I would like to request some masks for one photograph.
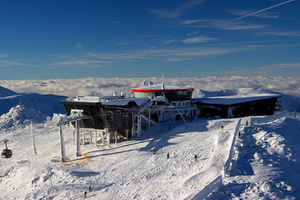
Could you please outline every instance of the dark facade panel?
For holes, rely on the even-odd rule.
[[[277,100],[277,97],[273,97],[275,98],[271,98],[242,103],[229,105],[207,104],[199,102],[195,102],[200,112],[198,113],[200,113],[199,117],[215,117],[228,118],[228,116],[235,117],[255,116],[270,115],[274,114],[276,104]]]
[[[72,109],[78,109],[83,110],[84,115],[90,116],[90,118],[79,121],[79,127],[100,129],[109,128],[110,131],[117,131],[125,137],[125,129],[131,129],[132,123],[132,112],[134,111],[136,104],[131,108],[122,107],[104,106],[100,104],[90,103],[78,103],[64,101],[66,102],[60,102],[63,103],[66,109],[68,115],[70,115]]]

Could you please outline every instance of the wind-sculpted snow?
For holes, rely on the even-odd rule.
[[[17,129],[24,126],[28,125],[31,121],[36,122],[41,122],[46,120],[46,116],[39,112],[31,108],[28,108],[22,105],[17,105],[16,107],[12,107],[9,111],[9,112],[0,116],[0,128],[1,132],[6,131],[10,129]]]

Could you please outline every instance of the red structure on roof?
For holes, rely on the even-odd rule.
[[[132,93],[133,92],[135,97],[137,98],[144,97],[148,97],[155,98],[153,97],[163,96],[169,101],[179,101],[190,100],[192,96],[192,94],[194,90],[193,88],[182,88],[175,86],[166,86],[163,84],[159,84],[157,85],[150,85],[145,87],[137,88],[132,89]]]

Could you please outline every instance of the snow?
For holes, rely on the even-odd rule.
[[[212,104],[225,105],[229,105],[242,103],[246,102],[255,101],[259,100],[272,98],[276,97],[280,97],[280,95],[276,94],[256,94],[255,96],[253,95],[239,95],[229,96],[225,96],[219,97],[221,96],[216,97],[200,98],[195,99],[192,101],[199,101],[206,104]]]
[[[50,162],[53,158],[60,155],[59,151],[58,128],[49,122],[46,127],[42,124],[35,124],[36,143],[38,155],[34,155],[28,128],[20,128],[7,134],[10,141],[8,145],[13,151],[13,159],[3,159],[1,166],[1,179],[2,197],[8,199],[17,197],[27,199],[48,197],[58,199],[77,199],[83,195],[84,190],[87,190],[88,184],[92,184],[93,192],[88,195],[95,199],[179,199],[183,199],[197,190],[201,190],[206,184],[222,173],[222,168],[225,162],[232,139],[232,131],[236,124],[236,120],[197,120],[186,125],[174,123],[158,125],[149,132],[139,139],[123,142],[110,148],[103,146],[97,148],[93,146],[83,146],[81,151],[85,151],[92,162],[79,166],[69,166],[63,167],[58,163]],[[75,146],[72,139],[73,132],[71,128],[65,128],[64,132],[68,157],[76,160],[75,153]],[[153,147],[157,150],[156,155],[152,153]],[[166,158],[166,153],[170,153],[170,159]],[[198,160],[194,159],[194,154],[198,154]],[[220,126],[225,126],[222,132]]]
[[[92,145],[81,146],[82,152],[86,152],[91,161],[81,165],[60,166],[60,153],[59,130],[56,124],[64,115],[55,114],[55,100],[53,96],[36,94],[28,95],[21,93],[7,93],[0,98],[3,109],[0,118],[0,145],[4,146],[3,139],[9,139],[8,148],[13,151],[13,156],[9,159],[0,158],[0,199],[83,199],[84,191],[88,191],[88,186],[92,185],[92,191],[88,193],[88,199],[190,199],[198,197],[205,193],[209,187],[220,186],[205,199],[300,199],[300,154],[300,113],[293,113],[281,111],[272,116],[251,117],[252,126],[246,126],[246,122],[251,120],[247,117],[241,119],[240,136],[236,138],[233,148],[232,160],[229,167],[228,175],[223,176],[224,166],[230,154],[236,126],[240,119],[199,119],[185,124],[181,122],[167,122],[153,127],[141,137],[127,141],[120,141],[116,144],[96,146]],[[74,161],[82,161],[85,157],[76,157],[76,148],[73,132],[75,128],[65,125],[63,129],[67,157]],[[253,89],[242,89],[210,92],[211,95],[218,93],[223,95],[265,93],[265,90],[259,90]],[[292,110],[297,108],[297,97],[284,95],[282,99],[283,110]],[[29,125],[32,120],[36,143],[37,155],[34,153],[32,137]],[[22,96],[21,106],[18,100]],[[153,156],[153,149],[158,150]],[[168,160],[166,154],[171,154]],[[193,156],[198,155],[197,161]],[[221,179],[223,185],[219,185]]]
[[[125,106],[129,104],[127,103],[134,102],[139,106],[141,106],[147,103],[151,99],[147,98],[127,98],[123,99],[118,97],[119,96],[105,96],[101,97],[93,96],[82,96],[78,97],[68,98],[67,101],[72,102],[77,102],[82,101],[80,102],[97,103],[101,103],[102,105],[119,106]]]
[[[224,184],[207,199],[230,199],[234,198],[247,199],[298,199],[300,195],[299,187],[300,183],[299,177],[300,173],[300,158],[299,154],[300,146],[300,137],[299,133],[300,123],[299,119],[294,119],[286,116],[282,116],[271,122],[268,119],[266,123],[260,120],[260,123],[252,125],[251,127],[245,127],[242,132],[241,136],[238,140],[235,151],[235,158],[233,159],[231,172],[230,176],[223,179]]]
[[[117,106],[124,106],[129,104],[127,103],[134,102],[139,106],[140,106],[144,105],[150,101],[150,99],[148,98],[127,98],[125,99],[121,99],[111,100],[100,102],[104,105]]]
[[[19,94],[11,96],[0,97],[0,115],[7,113],[10,109],[10,108],[14,107],[18,105],[23,105],[26,107],[31,108],[47,116],[51,116],[52,118],[53,113],[66,113],[65,109],[63,105],[59,104],[59,101],[65,99],[65,97],[52,95],[44,95],[32,93],[28,94]]]
[[[11,128],[15,128],[22,127],[22,125],[28,125],[30,121],[37,122],[41,122],[46,120],[46,116],[39,112],[31,108],[26,108],[25,106],[21,105],[17,105],[16,107],[12,107],[9,111],[9,112],[0,116],[0,128],[2,131]]]

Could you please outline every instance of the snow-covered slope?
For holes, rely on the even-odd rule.
[[[17,106],[18,105],[22,105],[28,108],[36,110],[36,112],[39,112],[47,116],[51,116],[52,118],[53,113],[66,113],[64,106],[61,104],[59,104],[59,101],[66,98],[67,97],[52,95],[43,95],[34,93],[24,94],[18,94],[14,92],[1,87],[0,90],[0,116],[3,114],[7,113],[10,109]]]
[[[185,124],[175,123],[167,123],[156,126],[140,138],[119,143],[108,148],[106,145],[97,147],[93,145],[81,146],[82,152],[86,152],[91,161],[83,165],[71,165],[62,167],[58,161],[60,157],[59,131],[56,124],[58,116],[54,115],[53,120],[49,117],[55,112],[65,113],[64,107],[57,102],[63,97],[34,94],[18,94],[2,88],[3,94],[0,98],[0,144],[4,149],[3,139],[9,139],[8,147],[13,150],[13,157],[9,159],[0,158],[0,199],[83,199],[84,191],[88,191],[88,186],[92,185],[92,191],[87,194],[89,199],[190,199],[222,173],[224,164],[227,158],[233,137],[233,133],[238,119],[225,119],[213,120],[201,119]],[[207,199],[300,199],[300,182],[298,178],[300,174],[300,134],[300,113],[291,113],[281,112],[274,116],[266,117],[252,117],[252,127],[246,127],[245,123],[249,118],[242,118],[241,136],[237,140],[228,177],[223,177],[223,185],[211,194]],[[201,96],[244,95],[266,93],[274,93],[258,88],[239,88],[239,89],[210,92],[197,90],[195,94]],[[63,128],[66,145],[67,158],[78,161],[85,159],[75,157],[75,148],[73,134],[73,128],[67,126]],[[283,110],[295,111],[299,109],[299,97],[284,95],[281,99]],[[33,152],[32,138],[29,126],[29,121],[33,121],[37,155]],[[194,155],[198,155],[198,160],[194,159]],[[153,155],[154,148],[158,151]],[[167,160],[167,153],[171,155]]]
[[[231,174],[224,179],[224,185],[212,194],[209,199],[231,199],[235,198],[242,199],[300,199],[300,157],[299,153],[300,149],[300,116],[298,112],[298,117],[294,118],[290,115],[289,119],[285,116],[274,118],[270,120],[269,117],[259,119],[258,123],[253,118],[253,125],[250,127],[245,127],[241,133],[241,135],[238,139],[235,150],[235,156],[232,163]]]
[[[26,199],[52,198],[57,199],[81,199],[91,182],[93,191],[88,195],[90,199],[183,199],[196,191],[200,190],[209,182],[222,173],[222,168],[226,160],[231,143],[233,130],[237,120],[217,120],[213,121],[200,120],[184,125],[180,125],[175,123],[158,125],[141,138],[112,145],[110,149],[106,145],[101,147],[89,146],[82,147],[82,151],[86,151],[92,162],[82,165],[60,166],[60,163],[50,162],[55,157],[59,157],[60,153],[58,137],[58,129],[49,121],[46,126],[41,124],[35,124],[35,129],[37,148],[37,156],[33,152],[32,142],[29,129],[21,127],[4,136],[10,140],[9,147],[13,150],[14,156],[10,159],[2,159],[0,165],[1,173],[0,178],[1,194],[2,198],[9,199],[17,198]],[[72,139],[72,128],[64,129],[66,144],[67,154],[71,159],[75,159],[75,146]],[[154,147],[157,151],[156,155],[152,154]],[[194,160],[194,155],[198,155],[198,159]],[[171,155],[167,160],[167,153]],[[221,131],[221,126],[225,127]]]
[[[43,114],[31,108],[28,108],[22,105],[17,105],[16,107],[12,107],[9,111],[9,112],[0,116],[0,128],[1,132],[11,130],[9,129],[14,129],[22,127],[29,124],[31,122],[29,121],[36,122],[41,122],[46,120],[46,115]]]
[[[90,184],[93,190],[87,194],[89,199],[189,199],[222,173],[223,167],[227,159],[233,136],[233,131],[237,123],[237,119],[225,120],[208,120],[204,119],[185,124],[171,123],[162,124],[154,127],[146,134],[138,139],[112,144],[110,148],[106,145],[97,147],[93,145],[81,146],[82,152],[86,152],[91,161],[83,165],[74,165],[62,166],[58,163],[50,160],[57,160],[60,156],[60,147],[58,137],[58,129],[55,125],[55,120],[39,124],[34,124],[34,129],[37,147],[37,155],[34,154],[30,128],[15,124],[16,129],[2,134],[1,138],[6,138],[10,140],[8,145],[13,151],[13,156],[10,160],[1,158],[0,167],[0,187],[2,199],[82,199]],[[300,137],[299,133],[300,123],[299,113],[296,120],[292,118],[293,114],[288,117],[284,113],[269,117],[252,117],[253,126],[245,127],[246,118],[242,119],[241,136],[237,139],[233,158],[228,177],[223,178],[223,185],[211,194],[207,199],[295,199],[300,198],[299,188],[300,158],[298,153],[300,149]],[[75,162],[85,158],[76,158],[72,127],[64,127],[63,131],[65,136],[67,156]],[[198,159],[194,160],[194,155],[198,155]],[[153,156],[153,149],[158,150]],[[170,158],[166,159],[169,152]]]

